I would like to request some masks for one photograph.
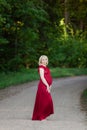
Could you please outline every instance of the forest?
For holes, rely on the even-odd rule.
[[[36,68],[38,64],[38,59],[41,55],[46,54],[49,58],[49,66],[53,67],[72,68],[87,68],[87,0],[74,0],[76,1],[70,0],[0,0],[0,71],[5,71],[3,72],[12,71],[16,71],[25,68],[29,69],[30,68]]]

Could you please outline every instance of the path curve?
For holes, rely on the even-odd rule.
[[[31,119],[35,97],[36,94],[38,81],[36,81],[29,83],[24,84],[16,86],[17,87],[11,87],[7,89],[3,90],[0,91],[1,96],[0,104],[0,130],[87,130],[86,112],[82,111],[81,110],[80,97],[82,92],[86,87],[87,89],[87,76],[76,76],[78,77],[73,77],[54,79],[53,81],[53,85],[51,93],[53,98],[55,114],[49,117],[47,120],[43,121],[32,121]],[[6,93],[7,92],[9,93],[5,96],[7,97],[3,96],[2,95]]]

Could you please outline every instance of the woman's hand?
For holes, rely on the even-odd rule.
[[[48,86],[47,87],[47,91],[50,92],[52,87],[52,85]]]
[[[47,86],[47,92],[50,93],[50,86]]]

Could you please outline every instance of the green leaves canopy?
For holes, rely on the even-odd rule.
[[[87,41],[86,43],[87,35],[87,16],[87,10],[86,6],[87,2],[86,0],[75,0],[77,1],[69,0],[38,0],[6,0],[0,0],[0,64],[1,70],[5,71],[10,70],[17,70],[24,67],[36,67],[37,65],[38,59],[40,55],[45,54],[49,56],[51,66],[70,67],[87,67],[87,56],[86,58],[87,50]],[[63,24],[61,26],[60,23],[61,20],[63,20]]]

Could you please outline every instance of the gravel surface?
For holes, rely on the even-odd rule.
[[[53,99],[54,105],[54,109],[55,113],[51,116],[46,119],[47,120],[41,121],[32,121],[31,118],[33,110],[34,103],[37,89],[38,81],[36,81],[20,85],[16,86],[13,86],[0,91],[0,130],[87,130],[87,119],[86,121],[87,116],[85,111],[82,111],[81,107],[81,103],[80,99],[82,91],[86,88],[87,88],[87,76],[78,76],[76,77],[71,77],[55,79],[53,80],[53,84],[51,92]]]

